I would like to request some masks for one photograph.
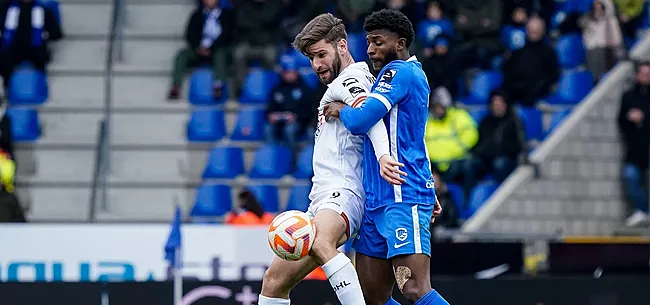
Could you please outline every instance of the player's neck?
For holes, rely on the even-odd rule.
[[[408,60],[411,56],[407,49],[406,51],[398,53],[397,56],[399,60],[404,60],[404,61]]]
[[[351,56],[347,56],[343,59],[342,60],[341,67],[341,71],[345,70],[346,68],[355,63],[353,58]]]

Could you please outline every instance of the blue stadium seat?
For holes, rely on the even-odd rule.
[[[570,12],[585,13],[589,11],[591,7],[594,0],[565,0],[564,3],[563,7],[561,8],[563,11]]]
[[[470,197],[466,209],[461,212],[461,218],[467,219],[471,217],[490,197],[494,193],[498,187],[497,183],[493,181],[483,181],[476,186],[470,193]]]
[[[485,108],[476,108],[468,111],[470,115],[476,124],[478,126],[484,117],[488,114],[488,110]]]
[[[367,58],[367,49],[366,34],[362,32],[360,33],[348,33],[348,48],[351,54],[355,61],[361,61]]]
[[[565,69],[570,69],[575,68],[585,63],[585,50],[582,39],[581,35],[577,34],[569,34],[561,37],[558,40],[555,47],[556,52],[560,66]]]
[[[490,93],[495,89],[499,88],[502,84],[503,80],[503,75],[498,71],[481,71],[475,76],[473,81],[471,85],[469,96],[462,99],[462,103],[466,105],[486,105],[489,98]]]
[[[521,48],[525,45],[526,41],[526,31],[524,27],[520,27],[509,25],[505,25],[501,31],[501,40],[504,45],[511,51],[517,50]]]
[[[273,185],[250,185],[245,187],[254,194],[256,198],[260,203],[265,211],[268,212],[274,213],[279,211],[279,198],[278,188]]]
[[[212,105],[218,103],[226,102],[228,95],[227,90],[227,86],[223,86],[222,96],[218,99],[214,99],[213,94],[213,72],[211,68],[197,68],[192,74],[189,81],[188,97],[190,104],[197,105]]]
[[[215,184],[202,184],[196,191],[195,202],[189,215],[195,217],[208,216],[222,216],[231,210],[232,208],[231,188],[227,185]]]
[[[292,154],[290,149],[281,145],[266,145],[261,147],[256,151],[252,168],[249,174],[249,178],[266,179],[275,179],[280,178],[289,173],[292,167]]]
[[[287,205],[285,209],[286,211],[291,210],[297,210],[301,211],[306,212],[310,203],[309,196],[311,189],[311,185],[307,184],[297,184],[292,187],[290,191],[288,200]]]
[[[264,139],[264,135],[265,115],[264,110],[258,109],[243,109],[239,111],[237,120],[233,131],[231,135],[231,140],[238,141],[260,141]]]
[[[552,116],[550,120],[548,129],[546,130],[545,137],[546,137],[552,133],[566,117],[570,114],[571,110],[570,108],[566,109],[555,112]]]
[[[239,99],[240,103],[259,104],[266,104],[274,87],[279,82],[279,76],[274,71],[257,68],[251,68],[248,73],[244,81],[241,95]]]
[[[522,122],[524,128],[525,136],[526,141],[536,140],[541,141],[544,135],[543,126],[543,116],[542,112],[538,109],[533,107],[518,107],[517,112]]]
[[[187,123],[186,134],[187,140],[191,142],[212,142],[217,141],[223,138],[226,132],[224,113],[222,111],[214,109],[203,109],[201,110],[193,110]]]
[[[20,108],[8,108],[7,114],[11,120],[12,137],[14,141],[21,142],[25,142],[37,140],[41,134],[38,112],[34,109]]]
[[[12,106],[21,105],[41,105],[48,99],[48,88],[47,79],[45,73],[28,67],[24,67],[16,70],[12,75],[10,79],[9,89],[9,100]]]
[[[40,3],[43,7],[48,8],[52,11],[56,18],[59,23],[61,23],[61,16],[60,5],[58,1],[54,0],[42,0],[36,2]]]
[[[244,173],[244,165],[243,150],[239,147],[214,147],[208,154],[208,158],[202,177],[204,179],[219,179],[234,178],[243,173]]]
[[[465,202],[465,193],[463,187],[457,184],[449,183],[446,185],[447,189],[450,194],[453,201],[457,209],[455,210],[460,211],[464,210]]]
[[[294,177],[298,179],[309,179],[314,175],[313,170],[313,145],[308,145],[300,151],[297,156],[297,161],[296,170],[294,173]]]
[[[593,79],[591,74],[587,71],[565,71],[559,79],[557,91],[552,95],[543,99],[546,103],[554,105],[574,105],[579,103],[591,90],[593,86]]]
[[[310,88],[315,89],[318,85],[320,81],[317,75],[313,70],[312,68],[299,68],[299,73],[302,79]]]

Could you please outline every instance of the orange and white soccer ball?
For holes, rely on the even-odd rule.
[[[306,213],[295,210],[290,210],[277,215],[271,224],[268,231],[268,239],[269,245],[274,253],[282,259],[290,261],[296,261],[301,259],[308,255],[314,241],[316,233],[316,228],[314,222]]]

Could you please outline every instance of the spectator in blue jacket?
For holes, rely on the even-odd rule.
[[[268,142],[273,144],[280,143],[284,143],[289,145],[292,151],[296,152],[297,144],[301,136],[309,125],[313,111],[310,101],[312,95],[309,93],[312,91],[300,77],[294,60],[284,56],[281,61],[282,70],[282,81],[272,90],[271,99],[267,107],[266,115],[268,122],[266,129],[266,133]]]
[[[33,0],[14,0],[0,5],[0,28],[1,32],[0,47],[0,74],[4,79],[5,90],[7,88],[12,74],[16,67],[25,61],[29,62],[38,70],[45,71],[50,58],[47,42],[61,39],[63,35],[58,19],[50,9]]]
[[[419,48],[423,50],[425,55],[432,55],[432,49],[436,40],[441,36],[448,39],[455,38],[455,33],[452,21],[447,17],[445,7],[441,1],[435,0],[428,0],[426,8],[426,19],[418,23],[416,34],[417,32],[416,42]]]

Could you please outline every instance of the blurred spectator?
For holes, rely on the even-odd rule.
[[[11,159],[15,160],[14,145],[12,135],[11,119],[6,113],[8,107],[5,101],[0,97],[0,151],[3,151],[7,153]]]
[[[650,62],[644,62],[637,66],[635,86],[623,95],[618,118],[618,123],[624,147],[624,154],[623,183],[628,201],[632,203],[634,211],[625,223],[629,226],[635,226],[648,220],[648,199],[645,187],[650,159]]]
[[[591,10],[580,18],[579,25],[582,29],[584,43],[586,47],[586,64],[587,68],[592,75],[596,82],[611,68],[615,65],[618,59],[623,57],[625,52],[624,43],[619,23],[617,19],[615,10],[610,0],[594,0]]]
[[[643,19],[644,4],[645,0],[614,0],[614,3],[618,12],[619,20],[620,20],[623,33],[626,38],[635,38],[637,35],[637,31]]]
[[[422,19],[416,3],[419,0],[379,0],[373,11],[376,11],[382,9],[398,10],[407,16],[411,23],[415,25],[419,23]],[[359,1],[357,0],[351,0],[354,1]]]
[[[237,35],[238,41],[233,54],[234,59],[235,87],[240,89],[246,76],[249,63],[254,59],[261,60],[264,67],[271,70],[274,66],[277,58],[276,42],[280,37],[282,30],[280,27],[281,19],[284,7],[284,0],[239,0],[235,6],[236,13]]]
[[[249,191],[243,191],[238,196],[239,201],[238,203],[238,207],[234,209],[226,215],[225,223],[236,225],[270,225],[274,218],[273,214],[265,212],[263,208],[253,193]]]
[[[295,62],[286,58],[282,59],[282,80],[273,90],[266,112],[268,123],[266,129],[267,141],[271,143],[286,142],[295,153],[298,141],[300,137],[304,132],[312,119],[313,109],[311,101],[311,90],[303,80],[299,76]]]
[[[478,67],[481,69],[490,69],[492,58],[501,50],[500,39],[500,32],[503,8],[501,0],[456,0],[457,14],[455,20],[455,28],[463,42],[459,51],[463,54],[464,61],[469,65],[464,68]]]
[[[435,0],[428,0],[426,7],[426,18],[418,23],[417,28],[417,34],[416,41],[419,50],[429,50],[434,46],[436,39],[440,37],[455,38],[455,32],[451,21],[446,14],[445,7],[441,1]],[[427,53],[431,54],[431,51],[426,51],[425,54]]]
[[[344,21],[346,27],[346,31],[350,33],[361,32],[363,31],[363,22],[364,16],[371,12],[376,5],[376,0],[337,0],[337,5],[336,12]]]
[[[423,49],[418,57],[421,60],[423,69],[428,79],[431,88],[435,89],[439,87],[444,87],[455,96],[457,93],[457,85],[458,79],[462,72],[455,54],[449,51],[449,40],[443,37],[439,37],[431,46]]]
[[[524,137],[521,123],[513,107],[509,101],[505,92],[498,90],[491,93],[489,105],[489,111],[486,117],[481,120],[478,129],[478,143],[473,148],[471,161],[467,162],[464,173],[465,189],[467,195],[486,173],[493,173],[496,180],[499,183],[503,182],[516,167],[519,155],[524,150]]]
[[[462,174],[464,163],[469,155],[469,151],[476,143],[478,139],[478,132],[475,123],[467,111],[452,106],[450,96],[446,89],[442,88],[437,88],[434,93],[430,105],[430,115],[426,127],[425,136],[425,140],[433,170],[438,172],[446,182],[451,182],[458,181]]]
[[[15,163],[7,152],[0,150],[0,223],[5,222],[26,222],[24,212],[18,199],[14,192],[15,192],[15,176],[16,170]]]
[[[42,71],[46,71],[46,66],[50,59],[50,55],[48,47],[48,42],[61,39],[63,35],[59,22],[54,14],[51,10],[32,0],[22,0],[18,1],[13,1],[0,5],[0,28],[2,32],[0,44],[0,74],[4,79],[4,85],[7,90],[9,81],[13,72],[18,65],[25,61],[29,61],[35,68]]]
[[[513,52],[511,56],[506,60],[503,67],[504,75],[504,87],[508,95],[512,100],[526,106],[532,106],[542,97],[548,95],[553,84],[558,80],[560,73],[559,65],[555,51],[544,42],[545,28],[544,21],[539,18],[531,18],[527,25],[527,41],[523,47]]]
[[[284,15],[281,27],[284,31],[282,38],[284,43],[289,44],[295,39],[295,37],[306,24],[309,21],[313,18],[322,13],[328,11],[330,1],[326,0],[285,0],[285,6]]]
[[[227,79],[227,74],[229,47],[233,40],[234,28],[234,14],[230,8],[224,8],[219,6],[218,0],[202,0],[203,5],[195,10],[189,18],[185,35],[187,46],[183,48],[177,53],[173,70],[171,88],[169,94],[169,99],[174,100],[179,98],[182,81],[185,74],[188,68],[204,63],[211,63],[214,73],[213,94],[215,98],[220,98]]]
[[[440,204],[442,208],[442,214],[436,218],[432,218],[432,221],[436,220],[433,224],[434,227],[439,226],[450,228],[455,228],[459,227],[459,223],[458,219],[459,215],[457,209],[457,204],[465,204],[461,202],[460,203],[454,202],[454,199],[449,191],[448,192],[447,186],[443,179],[440,177],[438,173],[434,171],[433,173],[434,179],[434,186],[436,191],[436,195]]]
[[[510,19],[508,23],[516,27],[523,28],[521,29],[525,28],[529,18],[529,13],[526,7],[520,2],[518,2],[513,9],[510,15]]]

